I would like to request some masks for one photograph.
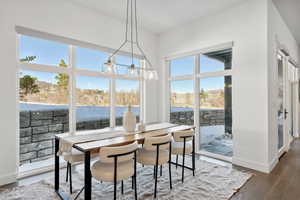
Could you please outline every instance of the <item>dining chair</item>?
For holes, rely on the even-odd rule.
[[[172,147],[172,151],[171,151],[173,155],[176,155],[176,170],[178,166],[178,156],[181,155],[182,157],[182,166],[181,164],[182,170],[182,182],[184,182],[184,170],[186,166],[185,165],[185,155],[193,154],[192,155],[192,164],[193,176],[195,176],[195,137],[194,139],[195,132],[192,128],[191,130],[179,131],[174,132],[173,135]]]
[[[73,193],[72,188],[72,165],[78,164],[83,162],[84,160],[84,154],[81,152],[73,148],[71,152],[64,152],[63,155],[64,160],[67,162],[66,180],[67,183],[69,178],[70,183],[69,184],[70,190],[70,194],[72,194]],[[82,188],[77,196],[81,193],[84,188]]]
[[[138,148],[138,142],[134,142],[126,145],[110,147],[104,147],[100,149],[99,153],[100,159],[93,164],[91,169],[91,173],[94,178],[99,181],[110,182],[114,182],[114,200],[116,200],[117,184],[118,181],[121,181],[121,191],[124,195],[124,187],[123,180],[127,179],[132,176],[132,188],[135,192],[135,199],[137,200],[137,193],[136,170],[136,152]]]
[[[156,198],[157,190],[157,183],[158,165],[162,166],[164,164],[169,163],[169,173],[170,189],[172,189],[171,168],[171,156],[171,145],[172,137],[171,133],[166,135],[161,136],[147,137],[145,138],[143,148],[138,149],[138,152],[137,161],[143,165],[147,165],[154,166],[154,175],[155,179],[154,194],[154,198]]]

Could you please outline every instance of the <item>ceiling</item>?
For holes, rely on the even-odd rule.
[[[300,0],[273,0],[281,15],[289,27],[292,32],[294,36],[300,45]]]
[[[213,14],[230,7],[246,0],[137,0],[137,9],[139,24],[142,24],[142,26],[152,32],[156,33],[160,33],[164,32],[173,27],[178,26],[192,20],[205,16]],[[70,0],[73,2],[89,8],[101,13],[115,18],[119,20],[125,21],[126,0]]]

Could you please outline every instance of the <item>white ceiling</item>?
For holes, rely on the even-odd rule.
[[[201,17],[213,14],[230,7],[246,0],[137,0],[137,10],[139,23],[145,28],[153,32],[157,33],[161,33],[171,28],[185,23]],[[70,0],[74,3],[76,3],[107,15],[123,21],[125,20],[126,0]]]
[[[284,19],[287,24],[294,35],[294,36],[300,45],[300,0],[273,0],[281,15]]]

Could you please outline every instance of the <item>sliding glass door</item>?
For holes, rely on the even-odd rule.
[[[211,156],[228,158],[233,156],[232,141],[233,137],[232,128],[232,78],[231,74],[232,56],[232,49],[224,49],[226,50],[213,51],[197,55],[173,59],[168,61],[169,65],[170,107],[170,116],[169,120],[171,123],[191,125],[195,124],[197,132],[197,151],[203,154]]]
[[[232,130],[231,97],[231,76],[222,76],[216,77],[204,78],[200,79],[200,93],[199,91],[200,105],[199,113],[200,119],[199,123],[200,131],[200,150],[215,154],[232,157],[233,153],[232,148]]]

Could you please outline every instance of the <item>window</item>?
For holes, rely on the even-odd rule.
[[[170,122],[173,123],[191,125],[195,124],[194,123],[194,113],[193,109],[194,105],[194,95],[193,88],[194,90],[193,81],[191,80],[177,80],[171,82],[171,106],[170,111],[171,109],[170,118]]]
[[[20,104],[20,164],[22,165],[47,159],[52,157],[54,150],[53,138],[55,134],[67,132],[69,131],[69,109],[68,111],[69,104],[68,75],[64,74],[56,73],[21,70],[19,82],[20,86],[19,92]]]
[[[89,130],[100,129],[105,128],[110,126],[110,101],[109,84],[109,80],[104,78],[83,76],[78,76],[76,80],[76,86],[77,84],[76,91],[76,130]]]
[[[220,51],[212,52],[201,55],[200,56],[200,64],[199,69],[200,67],[200,73],[215,72],[226,70],[230,70],[231,68],[231,50],[224,50]]]
[[[232,49],[209,52],[201,54],[196,54],[188,57],[178,58],[174,60],[168,60],[169,64],[170,106],[170,122],[178,124],[186,124],[190,125],[195,124],[197,132],[198,150],[199,152],[210,155],[219,155],[227,157],[232,157],[233,153],[232,148],[232,99],[232,79],[231,75],[232,59]]]
[[[171,60],[170,67],[170,76],[172,77],[188,75],[192,75],[194,70],[194,57],[184,57],[186,58],[174,59],[176,60]]]
[[[69,64],[68,62],[69,58],[68,54],[69,49],[68,45],[61,43],[45,40],[28,36],[22,35],[20,39],[20,49],[19,53],[21,62],[28,62],[36,64],[41,64],[51,66],[59,66],[62,64],[66,66],[70,65]]]
[[[130,104],[137,117],[138,122],[140,119],[140,114],[142,107],[140,107],[140,91],[141,80],[137,78],[124,77],[125,71],[115,75],[109,76],[101,73],[103,64],[111,53],[105,51],[107,48],[96,47],[92,49],[84,47],[36,38],[24,35],[20,35],[19,40],[19,52],[20,86],[19,90],[20,108],[20,164],[23,168],[19,171],[32,170],[32,167],[27,168],[28,164],[36,162],[38,167],[51,165],[54,149],[53,137],[59,133],[100,129],[108,127],[122,126],[122,116]],[[119,64],[131,65],[131,58],[122,55],[117,55],[113,57]],[[135,65],[139,66],[140,59],[136,58],[134,60]],[[121,70],[127,70],[126,67]]]
[[[104,52],[83,48],[78,47],[76,50],[76,66],[78,69],[94,71],[102,71],[102,67],[103,63],[105,63],[109,56],[109,54]]]
[[[139,121],[140,115],[140,98],[139,85],[139,81],[129,80],[116,80],[116,124],[117,126],[122,124],[122,117],[124,113],[124,111],[128,110],[129,105],[130,106],[132,111],[136,116],[137,118],[137,122]]]

